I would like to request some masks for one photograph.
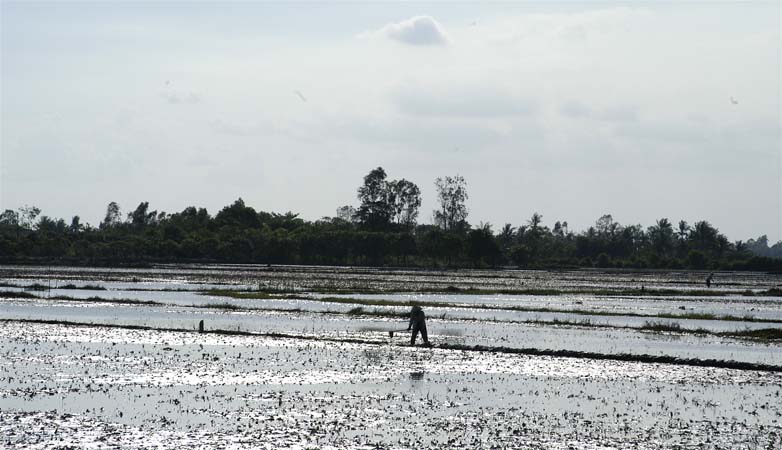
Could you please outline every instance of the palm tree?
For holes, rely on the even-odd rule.
[[[691,229],[687,222],[683,220],[680,220],[678,226],[678,230],[676,234],[680,241],[685,241],[689,235]]]
[[[501,230],[499,234],[499,239],[501,243],[503,249],[506,250],[512,245],[515,229],[510,223],[506,223]]]

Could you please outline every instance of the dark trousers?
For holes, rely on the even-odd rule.
[[[418,335],[419,331],[420,331],[424,343],[428,345],[428,337],[427,330],[425,322],[423,323],[417,323],[413,326],[411,338],[411,345],[414,345]]]

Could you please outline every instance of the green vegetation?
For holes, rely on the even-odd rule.
[[[661,332],[681,332],[683,327],[677,322],[650,321],[645,321],[641,328],[641,329],[645,330]]]
[[[467,182],[460,175],[435,179],[438,208],[431,213],[435,224],[417,224],[422,193],[415,183],[404,179],[389,180],[380,166],[369,173],[357,190],[358,207],[344,206],[338,208],[336,216],[307,222],[291,212],[280,214],[254,210],[240,198],[212,216],[204,208],[190,207],[173,214],[151,210],[147,201],[124,216],[118,204],[112,201],[107,207],[105,217],[97,227],[82,223],[78,215],[69,222],[41,215],[40,209],[28,206],[0,213],[0,263],[44,263],[111,265],[135,265],[156,262],[203,262],[377,266],[389,265],[419,267],[491,267],[512,265],[523,268],[570,268],[574,267],[757,270],[782,271],[782,243],[769,248],[765,236],[756,240],[731,242],[707,221],[673,223],[666,218],[659,219],[652,226],[622,225],[609,214],[604,215],[584,231],[574,232],[563,219],[548,227],[540,214],[534,213],[522,225],[505,224],[496,232],[489,223],[469,224]]]
[[[242,310],[247,308],[234,304],[225,302],[223,303],[210,303],[200,306],[200,307],[212,309],[231,310]]]
[[[33,294],[27,292],[9,291],[0,291],[0,298],[14,298],[33,299],[40,298]]]
[[[765,329],[760,329],[726,332],[720,333],[720,335],[731,337],[746,338],[761,340],[782,340],[782,329],[778,328],[763,328]]]
[[[9,288],[20,288],[26,291],[45,291],[49,289],[49,287],[38,283],[23,285],[11,283],[4,282],[0,283],[0,287]]]
[[[361,294],[406,293],[433,294],[442,293],[464,295],[519,295],[542,296],[573,295],[590,295],[608,297],[622,297],[629,296],[636,297],[649,296],[716,297],[728,295],[737,295],[736,291],[718,290],[637,289],[581,289],[567,290],[546,288],[496,289],[474,288],[460,288],[449,285],[441,288],[434,287],[418,288],[395,288],[391,290],[385,290],[367,287],[336,288],[323,286],[310,288],[307,292],[322,294],[344,295]],[[298,299],[303,295],[300,290],[276,288],[272,289],[263,288],[258,290],[249,291],[233,290],[213,290],[203,291],[203,295],[224,296],[252,299],[281,298]],[[759,296],[782,296],[782,292],[771,290],[757,293],[748,290],[738,294],[746,297]]]
[[[78,302],[101,303],[126,304],[127,305],[149,305],[162,306],[166,304],[156,301],[132,299],[115,299],[103,298],[95,296],[87,298],[79,298],[67,296],[53,296],[47,298],[51,300],[57,300]]]
[[[202,292],[201,295],[224,297],[247,299],[261,299],[282,298],[267,291],[251,291],[225,290],[208,290]]]
[[[597,328],[604,328],[709,335],[764,341],[782,340],[782,328],[769,328],[739,331],[716,332],[702,328],[692,329],[684,328],[678,323],[659,320],[648,320],[640,327],[602,323],[597,323],[588,318],[576,320],[562,319],[542,320],[538,319],[518,320],[479,319],[467,317],[447,317],[452,321],[473,322],[477,320],[484,322],[531,324],[546,326],[577,326]],[[306,301],[323,301],[328,303],[349,304],[360,304],[346,311],[310,311],[300,308],[277,308],[261,306],[243,306],[225,302],[180,306],[188,308],[216,309],[226,311],[256,311],[337,315],[380,317],[398,319],[407,317],[407,313],[375,308],[369,309],[364,306],[410,306],[416,302],[398,302],[387,300],[360,300],[345,298],[297,298]],[[669,314],[647,315],[618,312],[567,310],[544,308],[502,307],[482,305],[481,309],[535,312],[555,312],[584,315],[646,317],[659,319],[736,320],[755,322],[780,323],[778,321],[758,319],[752,317],[720,316],[705,314]],[[108,303],[126,305],[161,306],[177,306],[172,304],[148,300],[128,299],[110,299],[98,297],[78,298],[67,296],[58,296],[48,298],[53,300],[94,303]],[[2,291],[0,297],[34,299],[43,298],[30,293]],[[473,308],[473,305],[438,302],[426,302],[427,307]],[[251,298],[248,293],[241,293],[233,291],[220,291],[229,293],[236,298]],[[442,320],[446,319],[446,313],[429,317]]]
[[[663,355],[631,354],[624,353],[620,354],[587,352],[566,350],[559,350],[471,345],[442,343],[435,345],[436,348],[452,350],[545,356],[625,361],[721,368],[742,370],[765,371],[776,373],[782,372],[782,366],[757,363],[708,359],[684,358]],[[238,336],[258,336],[274,338],[288,338],[324,342],[356,343],[372,345],[387,345],[386,343],[375,340],[348,338],[331,338],[319,336],[281,333],[277,332],[263,333],[237,330],[209,329],[203,333],[219,335]],[[0,323],[14,322],[83,327],[100,327],[116,329],[143,330],[148,330],[172,332],[193,333],[193,329],[165,327],[154,327],[142,325],[108,324],[59,320],[31,319],[8,319],[0,318]]]
[[[489,305],[480,305],[481,309],[486,310],[559,313],[582,315],[605,316],[642,317],[674,319],[757,322],[762,323],[779,323],[778,320],[758,318],[751,316],[718,315],[701,313],[675,313],[643,314],[631,312],[552,308],[544,307],[529,307],[514,305],[505,306]],[[270,297],[264,292],[218,291],[223,296],[240,299],[254,299],[285,298],[317,302],[343,304],[352,304],[365,306],[408,307],[418,305],[436,308],[471,309],[476,308],[475,304],[432,301],[423,302],[410,300],[360,299],[348,297],[313,297],[304,295],[294,296],[290,295],[283,297]],[[357,311],[352,314],[359,314],[358,307]],[[215,291],[211,291],[213,296]]]
[[[85,285],[79,286],[72,284],[67,284],[63,286],[57,286],[57,289],[76,290],[102,290],[100,291],[106,290],[106,288],[101,286],[95,285]]]
[[[20,288],[29,291],[45,291],[53,289],[80,290],[106,290],[105,287],[94,285],[87,285],[79,286],[72,284],[68,284],[61,286],[49,286],[36,283],[27,285],[4,282],[0,282],[0,288]]]

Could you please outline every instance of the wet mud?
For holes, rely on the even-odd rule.
[[[655,449],[660,448],[782,448],[782,345],[772,328],[782,317],[782,297],[774,296],[782,276],[756,273],[717,273],[715,290],[706,292],[700,272],[504,271],[429,271],[325,267],[173,265],[136,269],[0,266],[0,290],[15,293],[0,297],[0,447],[13,449],[112,448],[412,449],[431,448]],[[409,347],[406,332],[390,337],[387,331],[406,327],[405,313],[413,302],[425,306],[432,348]],[[240,291],[259,298],[234,298],[209,292]],[[203,333],[197,331],[201,319],[207,324]]]

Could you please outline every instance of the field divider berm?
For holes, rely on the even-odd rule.
[[[205,291],[203,295],[249,300],[265,300],[282,299],[342,304],[353,304],[367,306],[405,307],[422,306],[437,308],[470,309],[478,309],[498,311],[557,313],[580,315],[600,316],[654,318],[689,320],[706,320],[769,323],[782,324],[780,320],[760,318],[748,315],[743,316],[725,315],[719,315],[704,313],[669,313],[645,314],[626,311],[609,311],[540,307],[532,307],[513,305],[503,306],[497,305],[434,301],[370,299],[364,299],[349,297],[315,297],[303,294],[287,294],[276,297],[267,293],[222,290],[218,291]]]
[[[782,366],[769,364],[727,360],[684,358],[662,355],[635,354],[621,353],[617,354],[563,350],[528,348],[516,348],[501,346],[450,344],[444,343],[431,346],[431,350],[494,353],[530,356],[544,356],[562,358],[573,358],[673,365],[767,372],[774,373],[782,373]],[[202,331],[184,328],[154,327],[143,325],[110,324],[39,319],[0,319],[0,323],[21,323],[78,327],[106,328],[151,331],[256,337],[300,340],[382,346],[396,345],[387,340],[380,341],[364,339],[328,337],[272,332],[268,333],[219,329],[209,329]]]

